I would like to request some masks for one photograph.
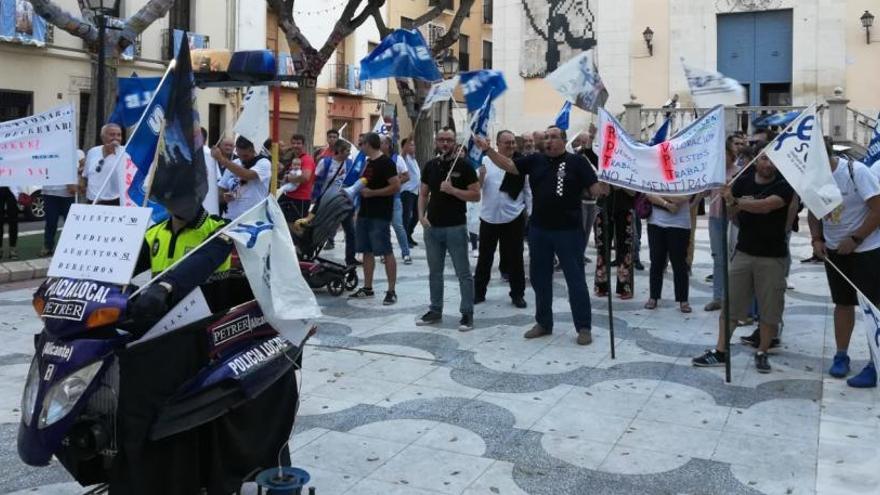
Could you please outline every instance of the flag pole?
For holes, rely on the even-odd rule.
[[[165,81],[176,65],[176,59],[172,59],[169,64],[158,85],[157,90],[153,92],[145,108],[134,127],[131,136],[134,136],[139,128],[142,124],[148,110],[153,103],[159,92],[159,89]],[[100,199],[101,194],[106,188],[110,180],[115,174],[115,172],[125,153],[128,143],[121,147],[120,152],[112,166],[112,168],[97,193],[95,199],[92,204],[96,204]]]
[[[273,111],[271,125],[271,137],[272,141],[271,152],[271,157],[272,171],[270,185],[270,196],[275,197],[278,185],[279,160],[280,116],[281,84],[277,80],[272,87],[273,105]],[[276,43],[275,50],[275,59],[278,60],[279,54],[279,50],[278,43]]]
[[[611,358],[616,360],[615,349],[615,341],[614,330],[612,297],[611,290],[611,274],[610,270],[611,250],[610,246],[611,242],[610,234],[609,211],[613,197],[607,195],[606,207],[602,209],[605,265],[607,285],[606,292],[607,300]]]
[[[726,353],[725,362],[725,379],[726,383],[731,383],[731,352],[730,345],[732,334],[730,318],[729,272],[729,248],[728,229],[729,222],[726,202],[722,200],[721,205],[722,224],[723,226],[721,236],[721,253],[718,253],[723,257],[722,266],[722,274],[723,306],[722,310],[723,326]],[[713,283],[718,282],[713,280]]]
[[[157,166],[158,166],[158,158],[161,148],[164,148],[163,140],[165,131],[165,126],[163,121],[162,129],[161,127],[155,153],[148,172],[145,185],[145,195],[141,206],[145,207],[148,205]]]
[[[459,147],[455,157],[448,173],[447,174],[445,181],[449,181],[453,170],[461,154],[463,148]],[[469,141],[474,133],[473,127],[477,123],[478,119],[479,113],[482,109],[477,111],[469,124],[468,129],[471,133],[467,136]],[[491,101],[492,91],[490,90],[485,103],[484,104],[484,108],[487,104],[491,105]],[[455,102],[453,97],[453,102]]]

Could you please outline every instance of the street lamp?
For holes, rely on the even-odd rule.
[[[448,78],[452,77],[458,73],[459,66],[459,62],[457,58],[453,55],[451,51],[447,51],[445,56],[441,60],[442,72],[444,76]]]
[[[88,9],[94,12],[98,30],[97,69],[96,120],[96,145],[102,145],[100,128],[104,125],[105,113],[105,60],[105,42],[107,23],[107,16],[118,17],[120,0],[86,0],[85,2]]]
[[[653,56],[653,47],[652,42],[654,33],[650,27],[646,27],[643,33],[643,38],[646,43],[649,52],[649,56]]]
[[[870,28],[872,27],[875,16],[866,10],[860,18],[861,24],[865,28],[866,34],[866,40],[867,44],[871,44],[870,33]]]

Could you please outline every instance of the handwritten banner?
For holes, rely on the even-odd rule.
[[[70,211],[48,271],[48,276],[91,280],[122,285],[129,283],[142,246],[145,232],[149,224],[151,212],[150,208],[74,204]]]
[[[128,347],[132,347],[154,339],[190,324],[196,321],[211,315],[208,304],[201,289],[197,287],[174,307],[140,339],[128,345]]]
[[[75,111],[73,106],[69,104],[40,114],[0,123],[0,186],[64,185],[76,183],[77,164],[75,137]]]
[[[604,109],[599,109],[599,154],[598,175],[600,180],[613,185],[640,192],[670,195],[689,195],[725,185],[725,141],[723,107],[717,106],[669,140],[652,146],[641,143],[625,133],[621,124]]]

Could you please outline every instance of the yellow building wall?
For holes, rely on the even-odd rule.
[[[850,0],[846,2],[847,7],[846,18],[848,25],[846,33],[846,79],[845,96],[851,100],[849,106],[868,113],[874,118],[880,110],[880,3],[876,0]],[[859,19],[867,9],[876,17],[871,33],[872,44],[867,44],[865,31],[861,26]]]
[[[670,61],[671,54],[669,48],[670,32],[668,0],[640,0],[634,3],[633,16],[629,37],[631,58],[630,73],[630,82],[631,94],[635,95],[640,103],[650,107],[660,107],[673,95],[670,93],[668,72],[678,64]],[[653,55],[650,54],[644,39],[643,33],[648,26],[654,32]]]

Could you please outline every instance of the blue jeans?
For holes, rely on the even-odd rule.
[[[456,275],[459,281],[460,295],[460,313],[473,315],[474,293],[474,282],[469,263],[468,250],[468,231],[465,225],[446,227],[430,227],[424,230],[424,239],[429,270],[430,310],[442,313],[443,305],[444,279],[445,260],[447,251],[452,260]]]
[[[66,220],[70,208],[74,201],[74,197],[65,197],[50,195],[43,195],[45,214],[44,240],[43,244],[44,248],[51,251],[55,246],[55,238],[57,231],[59,218],[62,217]]]
[[[566,280],[570,307],[576,331],[591,328],[591,308],[586,281],[583,256],[585,239],[583,231],[579,229],[567,230],[547,230],[531,225],[529,229],[528,238],[530,253],[530,274],[531,284],[535,293],[536,309],[535,319],[537,323],[547,331],[552,331],[553,325],[552,303],[553,295],[554,254],[558,259]]]
[[[392,225],[399,245],[401,249],[401,253],[403,257],[409,256],[410,252],[408,240],[408,235],[403,223],[403,209],[401,199],[399,195],[395,195],[393,204]]]
[[[722,240],[723,230],[727,224],[723,219],[709,216],[709,233],[711,254],[713,258],[713,300],[720,301],[723,299],[725,283],[723,279],[723,258],[726,254],[723,249]]]

